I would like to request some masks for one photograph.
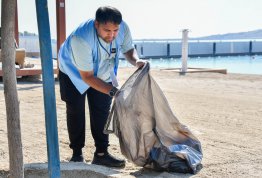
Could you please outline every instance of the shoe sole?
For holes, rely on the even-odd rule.
[[[99,163],[92,162],[92,164],[103,166],[114,168],[124,168],[125,167],[125,163],[124,163],[121,165],[117,166],[107,165]]]

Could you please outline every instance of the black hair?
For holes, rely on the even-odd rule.
[[[108,22],[110,22],[116,24],[120,24],[122,21],[122,16],[121,12],[117,9],[113,7],[109,6],[102,6],[104,7],[99,7],[96,12],[96,16],[95,19],[98,23],[102,23],[104,24]]]

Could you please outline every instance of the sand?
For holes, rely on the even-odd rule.
[[[261,177],[262,173],[262,87],[262,75],[251,75],[207,73],[189,73],[183,76],[173,71],[153,69],[150,72],[165,94],[174,113],[178,118],[180,122],[189,127],[201,142],[204,156],[202,163],[203,167],[196,175],[168,173],[162,173],[146,170],[136,166],[128,161],[126,168],[116,170],[127,175],[131,174],[136,177],[247,177]],[[43,90],[41,78],[33,77],[25,77],[18,80],[17,88],[20,102],[20,113],[22,136],[24,159],[24,163],[38,163],[47,162],[46,140],[43,97]],[[68,146],[69,142],[66,124],[65,106],[60,98],[58,81],[55,85],[57,109],[57,115],[59,139],[60,158],[61,162],[68,162],[72,153]],[[0,177],[6,177],[7,172],[9,166],[5,102],[4,97],[3,82],[0,82],[0,173]],[[87,111],[87,124],[86,145],[83,150],[86,161],[90,163],[93,157],[94,149],[93,140],[90,133],[89,120]],[[113,155],[123,158],[119,149],[118,139],[114,135],[110,135],[110,151]],[[120,69],[119,74],[119,80],[121,85],[133,73],[134,69]]]

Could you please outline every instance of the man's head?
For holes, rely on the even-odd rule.
[[[122,21],[122,16],[120,12],[120,11],[113,7],[107,6],[103,6],[105,7],[100,7],[96,12],[95,24],[95,28],[97,29],[98,34],[105,42],[109,43],[113,41],[116,37],[118,33],[119,29],[119,26]]]

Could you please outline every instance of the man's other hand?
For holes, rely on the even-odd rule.
[[[140,59],[136,61],[136,66],[137,68],[141,68],[145,65],[146,61],[147,60],[142,60]]]

